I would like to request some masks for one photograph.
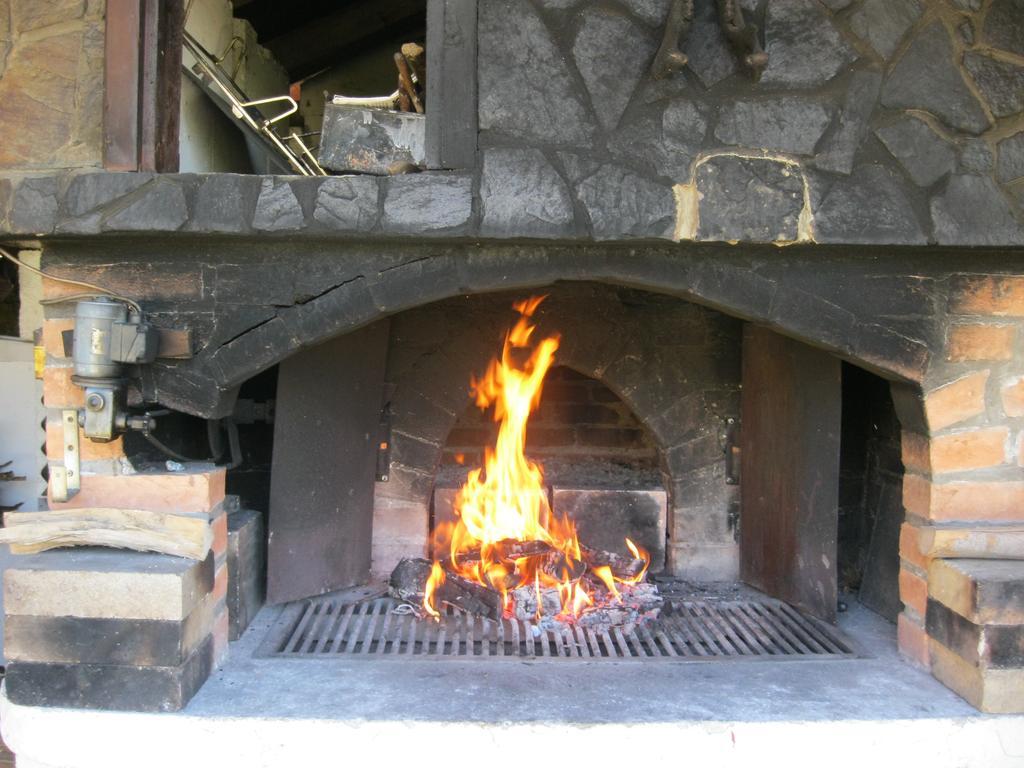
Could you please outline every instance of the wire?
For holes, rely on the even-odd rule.
[[[106,296],[124,302],[141,314],[141,306],[133,300],[88,282],[58,276],[47,273],[20,260],[5,249],[0,246],[0,257],[6,258],[18,266],[47,279],[66,284],[87,288],[96,293],[84,294],[76,294],[69,296],[41,300],[39,304],[55,304],[87,297]]]

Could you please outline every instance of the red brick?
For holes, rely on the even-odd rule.
[[[960,432],[928,438],[917,434],[904,432],[902,441],[903,461],[906,468],[919,471],[926,474],[937,474],[1003,465],[1007,460],[1006,448],[1010,431],[1005,427],[994,427]]]
[[[985,370],[970,374],[925,394],[925,414],[929,429],[939,430],[985,412],[985,391],[990,371]]]
[[[91,507],[131,508],[162,512],[209,512],[224,499],[225,487],[225,470],[221,468],[209,472],[143,473],[128,475],[83,475],[81,479],[81,490],[67,502],[60,503],[50,500],[52,509],[65,509]]]
[[[905,607],[912,609],[916,614],[923,617],[927,611],[928,588],[926,579],[908,570],[902,566],[898,578],[900,598]]]
[[[1024,377],[1019,377],[1005,381],[1001,389],[1001,395],[1004,412],[1007,416],[1014,417],[1024,416]]]
[[[964,325],[950,325],[947,335],[947,360],[954,362],[993,360],[998,361],[1013,359],[1017,335],[1017,326],[1007,324],[966,324]]]
[[[920,551],[920,533],[919,528],[905,521],[900,528],[899,551],[900,558],[926,571],[931,560]]]
[[[912,663],[926,669],[930,668],[930,654],[927,634],[923,626],[905,613],[899,614],[897,621],[897,634],[898,646],[901,654]]]
[[[950,308],[952,313],[1024,317],[1024,276],[1014,275],[1012,276],[981,276],[965,278],[951,298]]]
[[[79,408],[84,407],[84,390],[72,382],[73,368],[69,367],[58,367],[46,366],[43,375],[43,397],[45,406],[53,408]]]
[[[219,668],[227,658],[229,646],[229,619],[226,607],[221,609],[221,612],[215,621],[212,632],[213,644],[213,652],[214,666]]]
[[[926,519],[938,521],[963,521],[1024,522],[1024,481],[960,481],[945,483],[936,483],[920,475],[908,474],[904,476],[903,499],[905,509],[910,513]]]
[[[117,458],[124,456],[123,441],[120,437],[108,442],[98,442],[86,438],[83,431],[79,428],[79,447],[80,459],[84,461]],[[48,459],[56,461],[64,461],[64,431],[62,422],[51,420],[47,420],[46,433],[46,454]]]
[[[213,539],[211,548],[216,559],[226,552],[228,536],[227,514],[222,514],[212,523],[213,531]]]
[[[213,588],[210,594],[213,601],[215,603],[225,599],[227,594],[228,581],[229,577],[227,565],[226,563],[216,571]]]

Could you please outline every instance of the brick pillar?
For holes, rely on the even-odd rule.
[[[953,278],[944,356],[933,366],[944,383],[928,389],[923,399],[923,419],[908,423],[903,439],[905,521],[900,536],[900,595],[904,605],[898,627],[899,647],[906,656],[932,670],[936,677],[983,711],[1024,711],[1024,612],[1024,457],[1020,454],[1024,431],[1024,330],[1024,276],[963,276]]]
[[[99,444],[80,436],[81,490],[65,503],[49,502],[54,510],[98,507],[133,509],[192,516],[207,520],[213,531],[211,550],[203,561],[98,547],[66,548],[20,558],[4,575],[6,622],[7,694],[19,704],[116,709],[169,711],[182,708],[226,655],[228,642],[227,589],[227,516],[225,512],[225,470],[208,464],[187,465],[183,471],[135,471],[124,456],[122,440]],[[65,357],[59,334],[72,326],[69,319],[49,319],[43,323],[47,360],[44,376],[44,403],[47,409],[46,450],[51,465],[64,459],[59,409],[81,406],[83,391],[71,382],[71,361]]]

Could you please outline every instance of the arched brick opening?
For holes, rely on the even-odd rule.
[[[554,285],[536,315],[539,333],[560,333],[557,362],[607,386],[648,431],[658,449],[663,485],[669,496],[667,568],[680,575],[705,580],[728,580],[736,577],[738,557],[734,530],[736,487],[725,483],[725,459],[721,440],[726,418],[738,414],[740,323],[722,313],[670,297],[600,284],[581,283]],[[445,441],[469,402],[469,378],[483,369],[496,350],[513,314],[509,305],[522,294],[501,293],[440,302],[393,317],[389,374],[392,386],[392,455],[388,482],[376,486],[373,571],[386,574],[400,557],[426,549],[431,496]]]

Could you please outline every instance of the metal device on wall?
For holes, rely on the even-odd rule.
[[[741,64],[754,82],[758,82],[768,63],[768,56],[762,45],[757,25],[747,22],[742,8],[736,0],[717,0],[718,18],[724,34]],[[681,70],[688,62],[688,58],[682,50],[691,30],[695,11],[694,0],[672,0],[665,26],[663,39],[652,65],[651,75],[658,80]]]

